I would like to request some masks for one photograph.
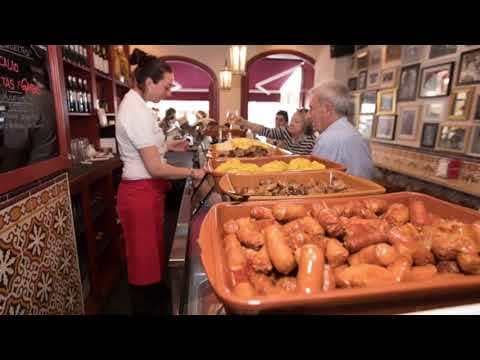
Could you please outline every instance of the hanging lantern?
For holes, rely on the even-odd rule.
[[[230,61],[233,73],[242,75],[245,73],[247,48],[248,47],[244,46],[235,45],[230,48]]]
[[[231,89],[232,77],[232,73],[228,67],[227,60],[225,62],[225,68],[219,73],[220,83],[220,88],[225,90],[229,90]]]

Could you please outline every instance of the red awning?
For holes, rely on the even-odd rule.
[[[275,59],[263,58],[253,63],[248,69],[249,75],[249,90],[257,90],[256,85],[258,83],[275,76],[300,64],[304,61],[300,60],[282,59]],[[279,91],[282,86],[287,80],[292,73],[288,73],[278,78],[261,85],[264,89],[271,91]]]
[[[273,77],[295,67],[303,62],[302,71],[302,77],[303,81],[302,86],[302,92],[305,92],[309,90],[313,87],[314,79],[314,67],[309,63],[302,60],[284,59],[275,59],[263,58],[250,65],[248,70],[249,82],[249,101],[269,101],[276,102],[280,101],[280,93],[272,93],[268,95],[254,86],[260,83],[261,87],[269,91],[279,91],[283,85],[288,79],[291,73],[286,74],[277,78]],[[262,84],[263,81],[270,78],[274,78],[273,80]]]
[[[172,68],[174,75],[175,82],[181,85],[181,89],[193,89],[197,90],[202,89],[208,92],[209,87],[212,80],[207,72],[199,67],[193,64],[181,61],[173,60],[167,62]]]

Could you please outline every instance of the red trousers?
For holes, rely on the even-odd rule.
[[[170,189],[170,182],[159,179],[146,179],[144,180],[121,180],[118,191],[118,202],[117,209],[124,234],[126,251],[128,278],[129,283],[133,285],[147,285],[161,282],[165,268],[164,217],[166,192]]]

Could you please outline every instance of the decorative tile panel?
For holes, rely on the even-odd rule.
[[[17,196],[20,200],[12,204],[10,199],[0,205],[0,314],[12,315],[21,314],[84,314],[84,308],[70,197],[68,178],[64,175],[60,175],[47,187],[43,184],[38,184],[36,188],[27,192],[28,196]]]

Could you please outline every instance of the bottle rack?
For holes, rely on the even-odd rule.
[[[88,138],[90,143],[99,149],[100,141],[102,135],[97,116],[96,109],[100,106],[104,108],[111,118],[116,119],[119,104],[124,95],[129,89],[129,85],[122,82],[115,78],[113,70],[113,46],[106,45],[106,54],[108,61],[108,74],[94,66],[94,56],[93,45],[84,45],[82,49],[86,52],[86,65],[79,61],[74,61],[68,57],[62,56],[65,88],[65,93],[68,97],[67,91],[68,83],[68,74],[77,78],[87,79],[87,90],[91,96],[91,111],[87,112],[69,111],[69,119],[70,139],[83,137]],[[62,52],[66,51],[72,53],[67,44],[59,47]],[[123,50],[128,59],[129,49],[129,45],[123,45]],[[64,103],[67,105],[67,98]]]
[[[72,173],[83,174],[72,181],[70,177],[73,214],[74,218],[77,246],[85,305],[85,313],[90,314],[97,314],[105,304],[111,291],[119,279],[125,259],[121,229],[116,218],[116,194],[118,186],[118,181],[113,182],[113,172],[121,173],[121,167],[117,159],[108,160],[105,164],[95,163],[88,167],[79,167]],[[91,95],[92,108],[90,112],[84,112],[72,111],[68,112],[67,139],[82,138],[87,138],[92,145],[99,148],[101,136],[114,137],[115,126],[100,128],[96,110],[98,105],[107,106],[108,119],[115,121],[117,116],[118,106],[123,96],[129,89],[128,85],[122,83],[114,78],[112,62],[112,46],[108,46],[109,73],[105,73],[95,68],[93,61],[93,47],[89,45],[85,47],[87,55],[86,65],[67,59],[63,59],[63,80],[65,88],[64,106],[68,111],[67,95],[68,75],[87,80],[87,90]],[[124,45],[123,49],[128,56],[129,52],[128,45]],[[108,128],[108,134],[104,133]]]

